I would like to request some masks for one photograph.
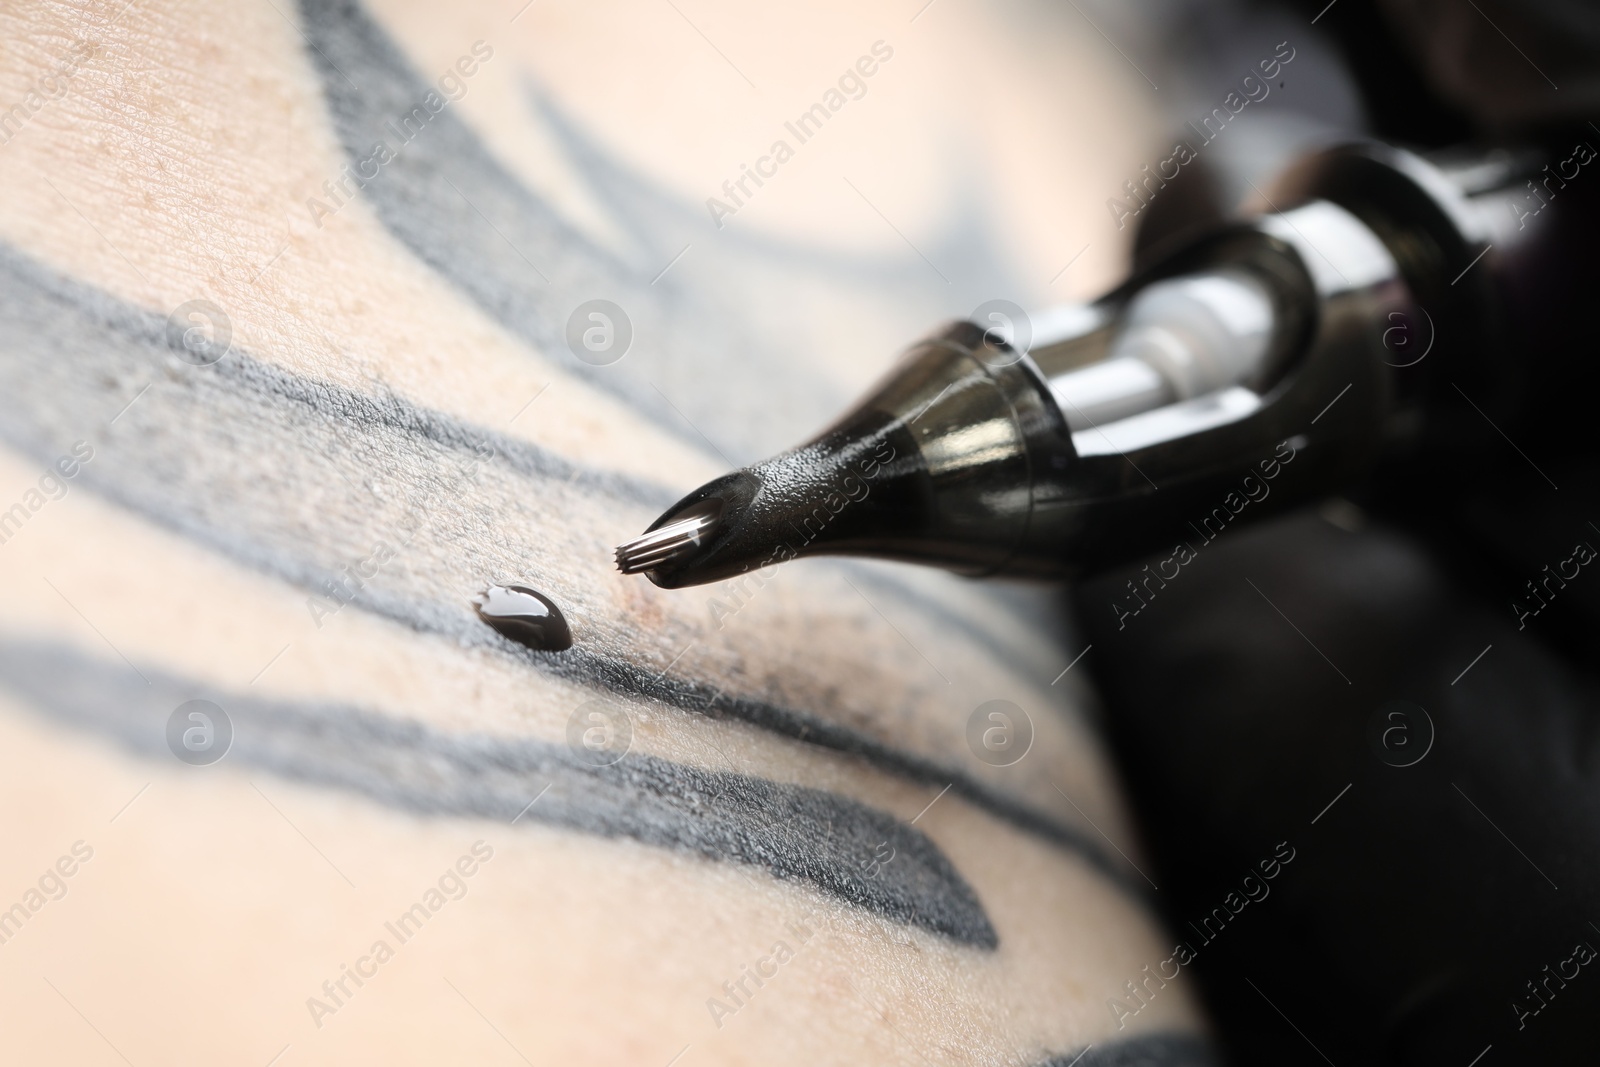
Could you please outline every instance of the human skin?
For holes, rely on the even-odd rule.
[[[1145,1035],[1199,1032],[1187,978],[1165,983],[1122,1026],[1106,1002],[1173,951],[1153,918],[1137,847],[1070,660],[1081,650],[1028,592],[1000,596],[955,578],[900,568],[806,560],[747,586],[668,592],[613,570],[610,547],[645,527],[677,493],[812,432],[921,328],[1004,291],[1035,303],[1090,293],[1113,278],[1123,253],[1101,204],[1147,156],[1143,82],[1085,26],[1017,8],[870,11],[833,3],[795,14],[666,5],[193,5],[141,0],[133,4],[40,4],[0,11],[0,105],[24,104],[0,143],[3,362],[0,409],[0,508],[23,505],[0,550],[0,804],[8,814],[0,908],[20,900],[76,841],[93,852],[0,943],[0,1040],[7,1062],[489,1062],[1041,1063]],[[719,230],[703,205],[880,40],[894,57]],[[357,196],[327,191],[364,154],[362,101],[415,101],[472,55],[461,89]],[[486,582],[534,584],[564,607],[576,641],[571,652],[528,652],[492,634],[470,611]],[[615,366],[587,367],[562,344],[565,310],[601,295],[633,317],[634,345]],[[191,697],[229,710],[237,737],[221,763],[188,767],[166,750],[167,715]],[[1026,709],[1036,736],[1020,763],[988,767],[965,740],[973,708],[1001,697]],[[169,312],[196,299],[226,316],[231,344],[219,363],[195,367],[164,331]],[[605,772],[569,743],[569,720],[596,698],[628,717],[632,747]],[[466,855],[474,872],[404,943],[388,928]],[[38,507],[29,493],[80,440],[93,454]],[[783,941],[793,953],[762,986],[725,991]]]

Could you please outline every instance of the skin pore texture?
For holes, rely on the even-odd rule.
[[[7,1062],[562,1062],[1158,1064],[1209,1064],[1192,989],[1144,976],[1171,953],[1077,675],[1059,672],[1081,649],[1032,591],[994,590],[909,568],[807,560],[764,582],[671,593],[613,571],[610,551],[689,487],[814,431],[919,329],[1007,290],[1037,303],[1095,291],[1121,255],[1095,195],[1144,150],[1138,78],[1089,31],[1031,8],[859,12],[841,2],[786,16],[715,6],[339,3],[190,5],[122,0],[0,12],[0,167],[12,192],[0,213],[0,793],[12,817],[0,866],[0,908],[23,902],[0,942],[0,1047]],[[703,204],[865,57],[847,100],[719,229]],[[566,615],[573,648],[538,652],[495,633],[471,603],[491,582],[537,587]],[[1036,736],[1020,763],[990,767],[966,745],[972,709],[1000,697],[1026,708]],[[168,750],[167,717],[194,698],[225,709],[234,739],[220,763],[190,767]],[[591,298],[623,307],[634,338],[620,362],[597,367],[568,349],[568,316]],[[596,705],[629,724],[627,752],[602,763],[573,740]],[[78,840],[94,850],[57,900],[28,890]],[[952,87],[944,73],[974,54],[1008,61],[982,84]],[[467,854],[482,861],[457,897],[430,889]],[[1121,1026],[1106,1004],[1141,982],[1148,1003]],[[388,925],[422,899],[431,917],[402,941]],[[198,361],[184,330],[201,328],[227,354]]]

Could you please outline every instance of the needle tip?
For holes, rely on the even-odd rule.
[[[618,569],[626,575],[654,570],[684,556],[700,545],[707,533],[718,521],[717,513],[708,509],[686,515],[618,546],[614,552]]]

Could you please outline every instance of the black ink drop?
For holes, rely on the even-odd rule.
[[[517,585],[506,586],[490,585],[481,600],[474,601],[478,615],[489,625],[503,635],[536,650],[561,651],[571,647],[572,641],[570,629],[562,613],[553,601],[529,587]]]

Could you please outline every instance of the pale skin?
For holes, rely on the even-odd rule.
[[[1084,24],[1031,10],[819,4],[785,15],[726,5],[373,4],[362,10],[427,86],[485,44],[447,113],[627,285],[637,338],[624,360],[598,372],[498,309],[379,208],[380,188],[330,194],[348,163],[315,56],[338,49],[290,3],[140,3],[31,5],[0,12],[0,104],[40,96],[0,149],[0,241],[38,271],[157,317],[202,297],[226,312],[235,364],[134,363],[128,378],[96,372],[59,398],[10,351],[15,379],[63,412],[46,429],[93,448],[59,500],[28,497],[55,459],[15,431],[0,452],[0,508],[22,502],[27,519],[0,547],[0,634],[94,664],[137,704],[171,679],[238,711],[239,749],[211,767],[184,766],[159,741],[169,703],[117,733],[108,700],[65,722],[51,694],[0,687],[0,809],[10,813],[0,867],[0,908],[14,904],[79,840],[93,851],[0,947],[0,1044],[7,1062],[478,1063],[963,1063],[1036,1063],[1140,1034],[1201,1032],[1190,978],[1169,980],[1124,1020],[1106,1002],[1173,952],[1140,894],[1147,867],[1086,714],[1093,697],[1067,665],[1082,644],[1036,624],[1050,598],[1037,590],[1006,598],[945,574],[804,560],[753,586],[667,592],[611,568],[610,547],[647,526],[661,505],[585,488],[615,474],[673,495],[811,433],[921,330],[995,295],[1037,304],[1092,294],[1116,278],[1125,247],[1103,204],[1150,157],[1148,86]],[[251,755],[252,708],[348,706],[440,736],[565,745],[573,711],[598,694],[627,709],[634,758],[821,791],[932,844],[994,932],[990,946],[849,899],[803,872],[579,827],[591,803],[531,771],[504,815],[386,801],[388,784],[434,793],[424,766],[375,765],[360,787]],[[404,441],[316,467],[309,442],[320,430],[360,444],[371,430],[322,415],[225,420],[231,439],[191,437],[217,409],[184,392],[245,363],[436,414],[497,442],[478,470],[441,478],[416,465]],[[880,40],[892,50],[853,99],[718,228],[704,205]],[[575,635],[574,653],[523,654],[470,619],[470,595],[493,579],[530,581],[563,605]],[[641,243],[584,161],[530,103],[531,84],[636,184],[682,209],[663,256]],[[415,537],[366,569],[365,598],[345,603],[280,563],[304,551],[330,574],[391,534],[395,495],[430,501]],[[1036,735],[1019,763],[987,766],[966,742],[972,709],[999,698],[1026,709]],[[672,308],[743,337],[782,339],[714,371],[657,337]],[[564,308],[600,293],[567,282],[555,247],[516,247],[508,280]],[[441,907],[403,943],[387,927],[452,871]],[[897,859],[875,849],[843,859],[850,876],[893,886]],[[718,700],[785,709],[818,726],[799,738]],[[575,654],[639,672],[599,690]],[[22,296],[7,305],[14,345],[78,328],[24,330]],[[574,470],[567,480],[515,467],[523,447]],[[116,342],[61,345],[61,361],[109,359]],[[500,232],[488,205],[460,171],[449,184]],[[39,87],[76,50],[84,53],[57,93]],[[981,247],[1015,290],[962,259]],[[313,732],[281,758],[316,762]],[[1108,857],[1100,868],[1039,824]],[[770,366],[779,396],[749,388]]]

